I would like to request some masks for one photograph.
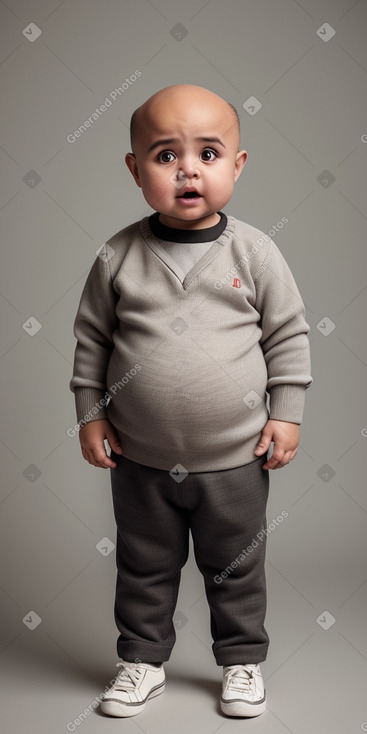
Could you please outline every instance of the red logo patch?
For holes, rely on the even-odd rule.
[[[241,282],[240,279],[236,278],[234,278],[233,281],[232,286],[238,288],[242,287],[241,286]]]

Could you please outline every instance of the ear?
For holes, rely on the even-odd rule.
[[[234,182],[235,180],[235,183],[238,179],[246,162],[248,156],[247,151],[243,150],[236,154]]]
[[[136,161],[135,154],[133,153],[127,153],[125,157],[125,162],[134,178],[135,181],[137,185],[141,188],[140,178],[139,176],[138,167]]]

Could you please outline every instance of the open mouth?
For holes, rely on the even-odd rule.
[[[195,198],[199,198],[202,196],[195,191],[192,191],[188,192],[188,191],[186,192],[177,198],[191,199]]]

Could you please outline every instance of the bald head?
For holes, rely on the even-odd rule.
[[[186,115],[190,116],[206,112],[212,115],[213,119],[220,119],[227,136],[231,138],[236,150],[239,151],[240,137],[240,121],[236,108],[211,91],[197,85],[185,84],[178,84],[164,88],[153,95],[134,111],[130,123],[130,135],[131,149],[135,155],[141,147],[141,143],[144,139],[144,131],[157,122],[163,125],[169,111],[170,119],[178,119]]]

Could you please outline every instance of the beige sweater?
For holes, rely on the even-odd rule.
[[[70,389],[74,392],[78,424],[107,418],[116,429],[125,456],[133,461],[169,471],[178,463],[190,472],[224,470],[255,461],[254,451],[264,426],[269,418],[301,424],[303,415],[305,391],[311,384],[309,340],[304,305],[291,271],[275,243],[261,231],[220,211],[221,221],[209,229],[185,231],[173,229],[160,225],[158,213],[129,225],[110,238],[95,260],[84,286],[74,326],[77,341]],[[187,243],[212,243],[200,258],[197,252],[187,273],[170,254],[168,247],[159,245],[163,241]]]

